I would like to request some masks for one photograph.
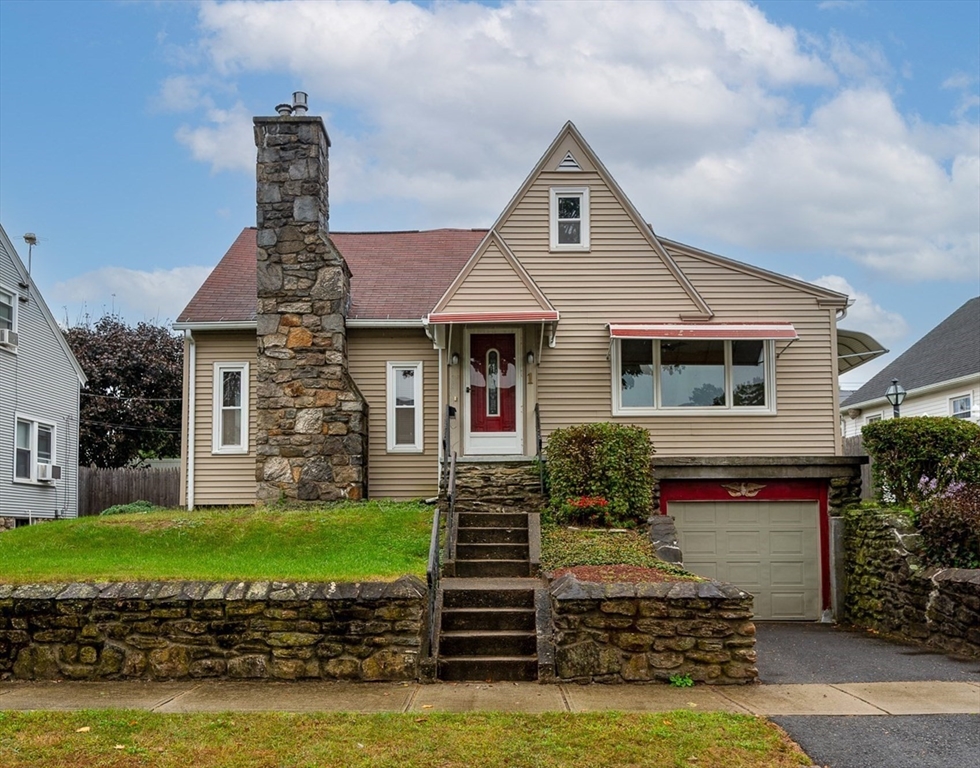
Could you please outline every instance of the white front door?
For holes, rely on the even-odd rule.
[[[464,455],[523,455],[523,390],[520,335],[514,331],[487,331],[467,332],[467,361],[464,385],[464,410],[466,425]]]

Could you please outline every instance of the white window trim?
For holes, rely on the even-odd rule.
[[[38,425],[50,427],[52,434],[51,461],[46,463],[57,465],[57,447],[58,431],[56,422],[21,413],[15,413],[13,429],[13,458],[11,470],[13,483],[37,485],[48,485],[48,483],[41,483],[37,478],[37,464],[39,463],[37,445]],[[31,455],[30,468],[30,478],[24,478],[16,476],[17,428],[17,422],[27,422],[31,424],[30,448]]]
[[[19,295],[18,291],[0,282],[0,291],[10,295],[12,302],[12,313],[11,320],[12,324],[10,330],[14,333],[19,333],[19,319],[18,315]],[[13,351],[17,348],[4,345],[0,349],[7,351]]]
[[[972,417],[972,409],[974,405],[972,394],[971,392],[967,392],[956,395],[949,398],[948,403],[949,412],[950,416],[970,420]],[[968,405],[964,415],[958,417],[953,405],[955,401],[964,399],[968,400]]]
[[[611,369],[612,409],[612,416],[684,416],[771,416],[777,414],[776,401],[775,346],[772,340],[763,340],[765,356],[766,406],[736,406],[729,404],[725,406],[705,407],[664,407],[659,405],[661,396],[659,339],[643,339],[650,342],[653,348],[654,394],[656,405],[652,407],[631,407],[622,405],[621,368],[621,338],[612,339]],[[725,344],[725,382],[726,394],[732,391],[731,343]],[[725,339],[726,343],[740,339]]]
[[[249,409],[250,405],[249,394],[249,363],[214,362],[213,367],[213,401],[212,424],[212,454],[230,455],[244,455],[249,453],[249,424],[250,416]],[[240,445],[225,446],[221,444],[222,381],[224,373],[236,371],[241,372],[241,401],[242,417],[241,422]]]
[[[877,412],[879,413],[867,414],[865,415],[864,424],[866,425],[878,421],[883,420],[884,416],[883,412]]]
[[[586,252],[590,251],[590,215],[589,188],[585,186],[578,186],[574,187],[551,187],[550,192],[550,251],[571,251]],[[577,244],[558,244],[558,197],[563,196],[573,196],[578,195],[581,199],[581,241]]]
[[[387,451],[391,453],[422,453],[424,444],[423,425],[423,361],[387,361],[386,366],[386,397]],[[414,369],[415,425],[415,442],[410,445],[396,445],[396,435],[395,414],[396,408],[395,395],[396,387],[395,376],[397,372],[406,369]]]

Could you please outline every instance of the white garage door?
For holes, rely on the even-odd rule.
[[[820,571],[819,562],[818,503],[813,501],[765,502],[684,502],[669,503],[668,513],[675,518],[685,568],[701,576],[731,583],[754,595],[755,618],[778,620],[794,619],[817,620],[820,616]]]

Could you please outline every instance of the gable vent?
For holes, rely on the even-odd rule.
[[[558,165],[557,170],[562,171],[582,171],[580,166],[570,151],[569,151]]]

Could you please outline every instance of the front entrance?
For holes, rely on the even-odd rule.
[[[523,389],[519,366],[520,354],[518,333],[501,331],[496,332],[468,334],[468,363],[466,375],[464,404],[467,426],[464,450],[467,455],[523,455],[522,426]]]

